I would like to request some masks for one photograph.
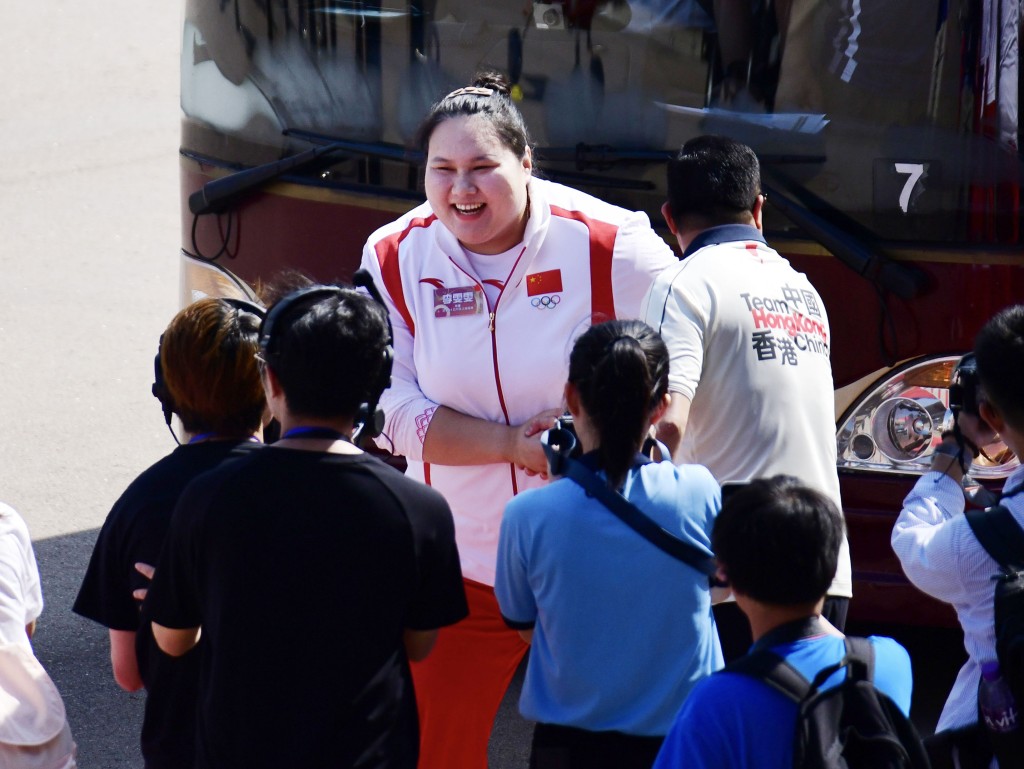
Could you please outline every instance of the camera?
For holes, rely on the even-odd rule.
[[[582,449],[576,435],[571,415],[566,414],[555,421],[554,426],[541,435],[541,444],[547,459],[549,472],[553,477],[566,474],[567,463],[570,458],[577,459],[582,453]]]
[[[982,456],[991,462],[995,460],[985,451],[986,447],[976,445],[962,433],[959,422],[960,414],[966,414],[977,419],[983,429],[991,431],[992,429],[980,414],[980,403],[985,401],[985,395],[980,383],[975,354],[969,353],[961,358],[953,372],[949,389],[949,408],[953,416],[953,434],[962,452],[967,447],[974,457]],[[996,454],[1006,450],[1005,444],[994,444],[1000,447]]]
[[[568,452],[568,456],[574,459],[579,458],[583,452],[576,432],[572,415],[567,413],[557,419],[555,425],[549,433],[549,442],[561,453]]]
[[[949,389],[949,407],[955,418],[962,412],[980,418],[979,407],[979,401],[983,399],[977,368],[975,353],[968,353],[959,360],[953,372]]]

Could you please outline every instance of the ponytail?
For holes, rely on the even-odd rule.
[[[617,488],[622,485],[640,447],[652,413],[667,391],[668,353],[664,343],[655,331],[641,321],[612,321],[592,327],[577,340],[570,357],[569,379],[579,391],[581,404],[598,433],[599,443],[597,450],[600,465],[607,475],[610,487]]]

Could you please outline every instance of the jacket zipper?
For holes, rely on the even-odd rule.
[[[478,280],[464,270],[449,256],[454,266],[468,276],[481,291],[488,302],[489,315],[488,328],[491,339],[493,372],[499,403],[507,426],[512,426],[505,402],[500,375],[496,337],[496,311],[511,276],[515,271],[526,250],[524,246],[502,286],[492,310],[486,293]],[[513,495],[518,494],[518,484],[516,476],[516,469],[514,463],[509,463]]]

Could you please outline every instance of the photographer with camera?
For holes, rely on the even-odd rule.
[[[640,321],[611,321],[593,327],[577,339],[571,354],[565,397],[584,454],[576,461],[569,456],[572,440],[561,430],[551,430],[544,438],[549,448],[562,441],[562,452],[549,452],[550,474],[565,476],[542,488],[522,492],[507,504],[500,530],[495,591],[504,621],[532,645],[520,706],[523,716],[536,722],[530,769],[648,769],[686,696],[696,682],[723,664],[713,618],[708,577],[712,571],[710,532],[720,506],[720,488],[703,466],[650,462],[639,451],[648,431],[668,407],[668,350],[655,331]]]
[[[988,766],[990,754],[979,721],[979,691],[983,664],[997,659],[994,589],[1001,568],[977,537],[975,513],[964,515],[965,499],[962,482],[975,456],[999,439],[1019,458],[1024,450],[1024,304],[1002,310],[980,330],[974,348],[975,377],[970,356],[961,361],[950,397],[957,429],[946,435],[932,458],[931,471],[921,478],[907,498],[892,533],[892,545],[910,582],[929,595],[953,605],[962,628],[968,659],[960,671],[939,718],[936,735],[927,742],[934,766],[951,766],[954,753],[959,767]],[[982,518],[1007,511],[1018,528],[1024,523],[1024,469],[1018,467],[1006,481],[999,506],[981,514]]]

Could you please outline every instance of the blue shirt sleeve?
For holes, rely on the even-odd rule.
[[[705,679],[696,686],[684,703],[670,731],[666,737],[652,769],[716,769],[733,765],[732,757],[728,755],[728,747],[732,741],[724,728],[725,722],[720,715],[729,712],[729,703],[723,702],[718,694],[720,690],[716,685],[721,679]]]
[[[529,582],[529,564],[527,559],[529,530],[525,516],[527,509],[525,503],[531,492],[527,492],[509,501],[506,507],[500,528],[494,589],[501,613],[507,624],[517,629],[528,629],[534,626],[537,614],[536,600]]]
[[[877,689],[884,693],[909,717],[912,693],[912,673],[910,657],[906,649],[893,639],[886,637],[871,636],[869,639],[874,647],[875,657],[874,683]]]

